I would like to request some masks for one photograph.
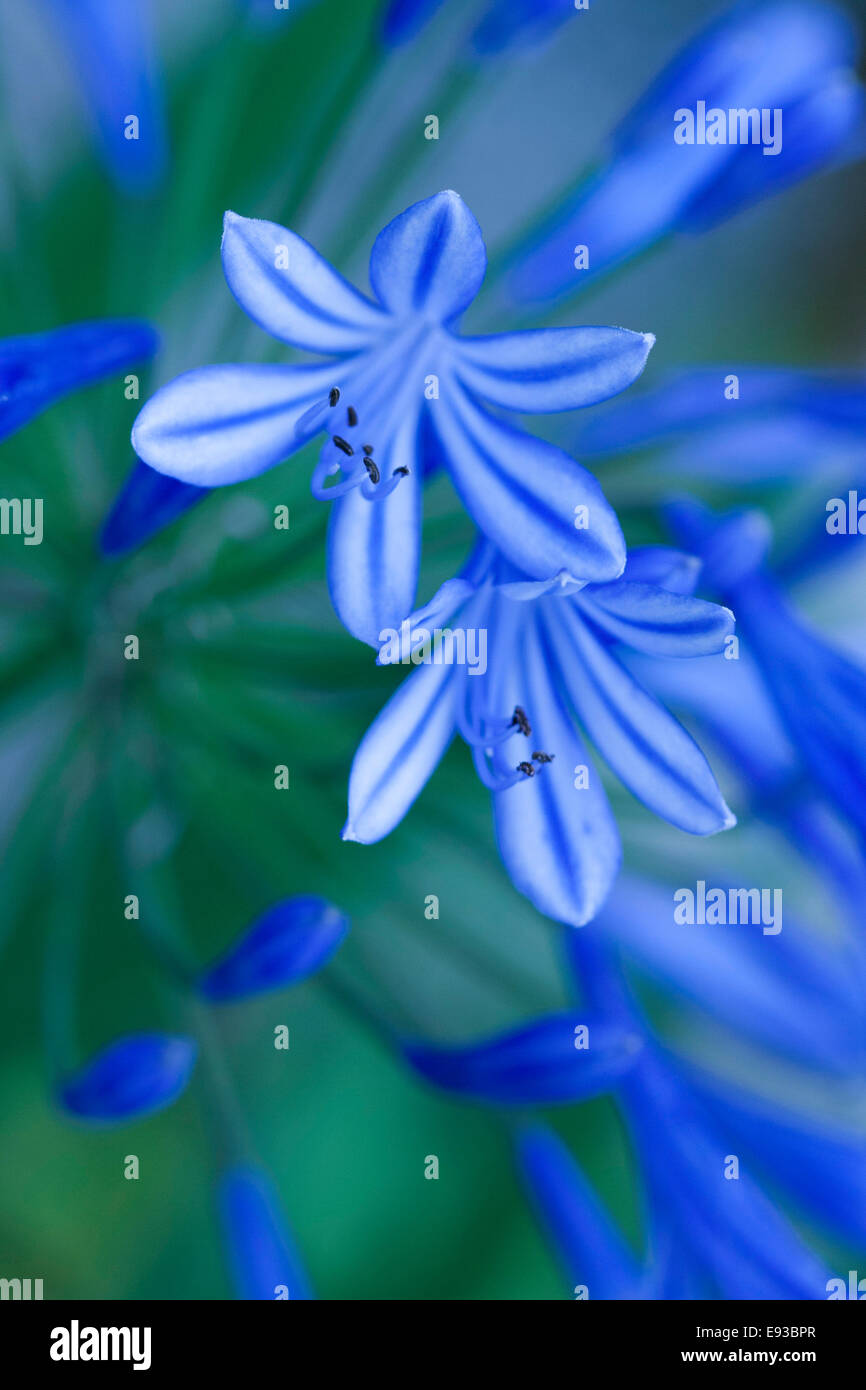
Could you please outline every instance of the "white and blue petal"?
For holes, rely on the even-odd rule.
[[[720,652],[734,630],[734,615],[725,607],[666,589],[652,583],[632,582],[624,578],[608,584],[587,586],[573,597],[573,603],[605,634],[635,650],[659,657],[694,657]]]
[[[262,328],[276,338],[313,352],[324,354],[349,354],[374,345],[387,323],[386,316],[333,269],[307,242],[291,231],[269,221],[245,218],[229,211],[225,215],[221,252],[226,282],[243,310]]]
[[[625,542],[618,521],[595,478],[558,448],[523,432],[482,410],[453,378],[443,382],[443,397],[432,405],[431,415],[447,457],[448,467],[458,493],[477,526],[512,563],[530,579],[549,579],[563,571],[577,579],[602,581],[619,577],[626,562]]]
[[[420,472],[416,463],[417,417],[410,414],[403,419],[392,437],[378,440],[377,447],[387,459],[392,481],[398,478],[392,490],[377,497],[363,486],[357,486],[335,500],[329,524],[327,551],[328,586],[333,606],[342,623],[355,637],[378,649],[385,630],[397,630],[413,607],[416,595],[421,544],[422,490]],[[399,478],[394,469],[408,467],[408,474]],[[384,489],[389,484],[384,479],[378,486]]]
[[[611,768],[629,789],[652,810],[680,828],[695,834],[711,834],[735,824],[701,749],[672,715],[627,672],[610,650],[596,638],[578,613],[566,602],[544,615],[550,649],[583,727]]]
[[[486,272],[486,252],[482,235],[476,220],[456,191],[447,190],[415,204],[399,215],[380,232],[372,248],[369,273],[371,286],[379,301],[393,314],[401,318],[418,314],[434,323],[447,323],[464,311],[476,296]]]
[[[474,338],[458,338],[455,343],[456,369],[465,386],[486,400],[516,412],[539,413],[571,410],[599,403],[625,390],[640,376],[655,340],[654,336],[620,328],[587,326],[539,329]]]
[[[160,389],[145,405],[134,423],[131,439],[137,455],[154,470],[198,487],[214,487],[256,476],[291,455],[323,427],[321,418],[306,422],[303,417],[314,402],[326,399],[337,372],[327,363],[316,367],[252,364],[206,366],[184,373]]]
[[[460,675],[453,666],[426,664],[418,668],[395,692],[364,736],[354,758],[349,780],[348,817],[341,838],[368,844],[383,839],[400,822],[432,774],[453,737],[456,722],[455,687]]]
[[[549,653],[545,651],[534,622],[527,613],[521,636],[508,639],[509,650],[497,680],[500,709],[510,711],[518,704],[526,709],[532,728],[531,751],[541,750],[554,758],[534,775],[494,795],[495,827],[500,853],[514,885],[545,915],[573,926],[581,926],[595,915],[606,898],[620,866],[621,848],[618,831],[598,774],[552,683]],[[491,642],[491,674],[495,671],[498,638]],[[518,750],[514,754],[514,764],[527,754]]]

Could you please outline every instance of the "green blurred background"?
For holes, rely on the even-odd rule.
[[[512,889],[495,853],[488,799],[458,744],[400,829],[375,848],[340,842],[348,768],[357,742],[397,679],[337,625],[323,580],[326,509],[308,495],[315,448],[259,479],[216,495],[131,558],[106,563],[95,551],[99,527],[132,462],[128,433],[140,403],[124,399],[122,376],[64,401],[2,446],[2,494],[45,497],[45,542],[37,548],[3,537],[0,564],[2,1025],[0,1032],[0,1276],[44,1278],[46,1298],[229,1298],[212,1202],[220,1156],[205,1068],[171,1110],[135,1126],[90,1133],[65,1121],[51,1103],[52,1067],[73,1065],[118,1034],[157,1027],[180,1031],[198,1023],[157,966],[148,939],[182,941],[204,963],[279,896],[319,892],[349,912],[354,929],[323,976],[284,994],[220,1010],[213,1040],[236,1087],[250,1143],[274,1177],[321,1297],[401,1299],[559,1298],[565,1292],[515,1183],[505,1129],[495,1116],[431,1093],[408,1074],[381,1037],[381,1023],[443,1039],[471,1038],[563,1003],[557,931]],[[473,69],[460,41],[479,5],[450,4],[422,41],[388,56],[379,49],[375,0],[319,0],[283,22],[255,27],[230,0],[156,6],[172,153],[167,179],[148,199],[122,199],[104,176],[48,5],[1,0],[3,197],[0,203],[0,337],[106,316],[144,316],[161,330],[163,350],[141,377],[141,400],[179,371],[210,361],[288,360],[290,354],[247,320],[223,284],[217,251],[225,208],[290,224],[363,286],[369,245],[378,228],[414,199],[454,186],[478,216],[494,258],[601,151],[606,134],[662,63],[708,18],[704,0],[597,0],[546,47]],[[701,238],[669,245],[545,321],[617,323],[658,334],[647,381],[671,365],[754,361],[859,366],[863,356],[866,176],[860,167],[807,182]],[[630,866],[689,874],[760,860],[818,912],[830,912],[821,891],[770,833],[750,825],[699,847],[612,787]],[[632,1159],[612,1102],[556,1112],[555,1122],[635,1244],[641,1231]],[[470,528],[442,480],[428,490],[422,597],[453,571],[470,542]],[[602,477],[632,542],[652,534],[627,468]],[[508,312],[486,310],[483,291],[466,327],[509,328]],[[700,1023],[665,1003],[666,1021],[701,1046]],[[140,895],[143,932],[122,913],[127,893]],[[440,115],[440,141],[424,141],[424,115]],[[123,661],[125,634],[139,635],[141,660]],[[274,765],[290,766],[291,790],[274,790]],[[291,507],[289,532],[271,526],[276,504]],[[274,1051],[273,1028],[291,1029],[290,1051]],[[123,1179],[127,1154],[140,1157],[140,1180]],[[426,1155],[439,1156],[440,1180],[424,1180]],[[426,895],[439,895],[440,919],[425,919]],[[549,437],[565,438],[569,422],[552,420]]]

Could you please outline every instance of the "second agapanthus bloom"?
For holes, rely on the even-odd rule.
[[[226,215],[221,257],[229,286],[244,310],[273,337],[330,359],[317,365],[225,365],[196,368],[166,386],[144,407],[133,430],[133,447],[148,466],[185,483],[209,488],[251,478],[287,458],[324,429],[329,435],[313,478],[313,495],[334,501],[328,548],[328,582],[338,615],[353,634],[376,646],[381,629],[398,624],[414,604],[420,551],[422,478],[428,469],[442,462],[479,529],[531,578],[545,579],[562,572],[586,580],[613,579],[622,572],[626,552],[617,519],[594,479],[563,452],[490,414],[480,401],[520,412],[558,412],[597,403],[624,389],[641,373],[653,341],[652,336],[609,327],[555,328],[474,338],[458,336],[454,325],[479,291],[486,269],[486,251],[478,223],[456,193],[445,192],[415,204],[384,228],[373,246],[369,276],[376,303],[355,290],[299,236],[271,222]],[[589,531],[574,526],[579,507],[593,511]]]
[[[348,819],[343,838],[369,843],[382,839],[398,824],[434,770],[456,731],[471,748],[480,779],[492,792],[499,850],[515,885],[547,916],[582,926],[599,911],[619,870],[620,842],[615,819],[576,724],[580,725],[620,780],[652,810],[688,833],[707,835],[735,824],[703,754],[687,732],[617,659],[617,643],[656,656],[694,657],[722,650],[734,627],[730,610],[692,597],[700,565],[682,553],[658,547],[633,551],[621,580],[584,584],[568,579],[533,581],[487,543],[481,543],[459,578],[448,581],[431,601],[382,644],[380,662],[411,661],[419,667],[395,693],[361,741],[350,775]],[[462,658],[484,652],[484,662]]]

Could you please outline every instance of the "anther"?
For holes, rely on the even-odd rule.
[[[347,410],[347,416],[349,427],[355,427],[358,423],[358,417],[357,412],[354,407],[350,405]]]
[[[400,466],[393,470],[392,476],[399,476],[403,477],[408,476],[410,471],[407,466]]]
[[[534,761],[540,764],[548,764],[554,760],[555,755],[550,755],[542,751],[534,751],[531,756]]]
[[[335,446],[348,456],[353,456],[354,451],[351,445],[344,439],[340,436],[334,434],[333,439]]]
[[[535,769],[532,763],[527,761],[522,761],[517,766],[517,770],[528,777],[533,777],[535,774]]]
[[[366,455],[371,455],[374,450],[374,446],[370,444],[362,444],[363,453]]]
[[[532,732],[530,723],[524,709],[518,705],[514,710],[511,725],[516,726],[523,735],[528,737]]]
[[[329,403],[331,407],[335,407],[338,403],[340,398],[340,389],[335,387],[330,389],[329,398]]]
[[[363,460],[365,466],[372,482],[376,485],[380,480],[380,471],[378,466],[372,458],[365,456]]]

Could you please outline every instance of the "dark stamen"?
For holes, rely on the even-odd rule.
[[[518,705],[514,710],[511,725],[517,727],[523,735],[528,737],[532,732],[530,723],[524,709]]]
[[[364,454],[368,455],[372,454],[374,450],[374,446],[370,444],[364,444],[362,446]]]
[[[532,754],[532,759],[539,764],[548,764],[554,760],[555,755],[550,755],[541,751],[534,751]]]
[[[363,461],[372,482],[376,485],[380,480],[380,472],[378,466],[372,458],[365,456]]]
[[[339,449],[348,456],[353,456],[354,451],[351,445],[344,439],[337,435],[333,435],[333,442],[336,446]]]
[[[400,466],[393,470],[392,476],[408,476],[410,471],[407,466]]]
[[[355,427],[358,423],[358,416],[354,407],[350,405],[347,410],[347,416],[349,427]]]
[[[338,403],[340,398],[340,390],[335,387],[330,390],[329,397],[329,403],[331,407],[335,407]]]
[[[521,772],[528,777],[533,777],[535,774],[535,769],[531,762],[523,761],[517,765],[517,770]]]

